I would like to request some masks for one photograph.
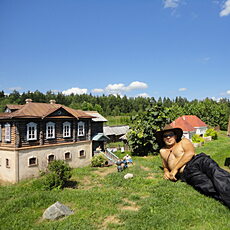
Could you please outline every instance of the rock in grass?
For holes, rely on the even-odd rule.
[[[133,178],[133,174],[129,173],[127,173],[124,177],[124,179],[129,179]]]
[[[43,214],[43,219],[55,220],[65,216],[68,216],[74,213],[71,209],[61,203],[57,201],[57,202],[52,205],[45,210]]]

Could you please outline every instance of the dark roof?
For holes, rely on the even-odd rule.
[[[106,141],[110,140],[110,138],[102,133],[99,133],[95,135],[92,139],[94,141]]]
[[[21,107],[17,110],[11,113],[8,113],[0,114],[0,119],[13,118],[45,118],[57,110],[62,108],[74,117],[78,119],[81,118],[92,118],[94,117],[80,110],[77,110],[64,106],[60,104],[39,103],[37,103],[31,102],[29,103],[24,104],[26,105],[19,106]]]

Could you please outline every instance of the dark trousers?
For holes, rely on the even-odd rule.
[[[200,153],[192,158],[187,164],[181,176],[182,181],[184,181],[195,188],[195,189],[204,194],[212,197],[222,202],[230,208],[230,173],[226,171],[219,167],[217,163],[204,153]]]

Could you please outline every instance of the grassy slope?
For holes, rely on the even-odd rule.
[[[40,181],[36,179],[23,182],[17,185],[0,187],[0,197],[1,201],[0,218],[0,229],[65,229],[135,229],[206,229],[230,229],[230,210],[218,202],[211,198],[201,195],[192,188],[184,183],[180,182],[173,183],[162,179],[162,172],[160,168],[161,163],[159,157],[148,157],[144,158],[134,158],[135,165],[129,168],[125,172],[119,173],[116,172],[116,167],[102,168],[93,168],[87,167],[78,169],[74,169],[74,174],[72,180],[77,182],[77,188],[66,188],[60,191],[42,191]],[[198,152],[203,151],[212,156],[223,167],[225,157],[230,156],[230,139],[222,135],[219,140],[208,143],[196,151]],[[75,214],[57,221],[44,221],[41,217],[46,208],[58,200],[74,210]],[[127,172],[134,173],[134,178],[130,180],[124,180],[123,177]]]

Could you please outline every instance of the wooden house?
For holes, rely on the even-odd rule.
[[[103,122],[105,121],[100,114],[95,115],[80,110],[76,110],[56,103],[52,100],[48,103],[35,103],[28,98],[25,105],[7,105],[5,112],[0,114],[0,180],[14,183],[24,179],[39,176],[40,172],[46,170],[48,163],[55,159],[65,160],[72,167],[81,167],[89,164],[95,149],[99,142],[101,144],[102,139],[106,138],[103,134]],[[93,141],[93,137],[102,132],[101,139]],[[101,120],[97,122],[97,116],[101,117]]]

